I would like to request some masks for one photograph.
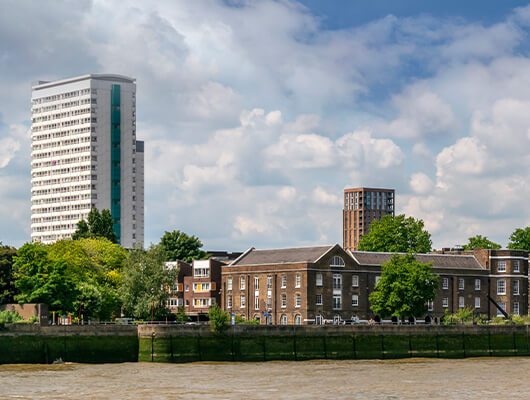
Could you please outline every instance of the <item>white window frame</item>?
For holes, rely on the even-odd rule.
[[[358,307],[359,305],[359,296],[357,295],[352,295],[352,307]]]
[[[448,297],[443,297],[442,300],[442,307],[444,308],[448,308],[449,304]]]
[[[359,287],[359,276],[357,275],[352,275],[352,287]]]
[[[449,287],[449,279],[447,277],[443,277],[442,280],[442,289],[447,290]]]
[[[497,295],[506,295],[506,280],[502,279],[501,280],[497,280]]]
[[[513,294],[515,295],[519,295],[520,293],[520,281],[518,280],[514,280],[513,283]]]
[[[245,276],[240,276],[240,290],[245,290],[246,286],[246,281]]]
[[[506,313],[506,303],[504,302],[497,302],[497,303],[501,309],[503,309]],[[501,311],[497,308],[497,317],[504,317],[504,316]]]
[[[428,301],[427,304],[428,311],[433,311],[434,306],[434,302],[432,301]]]
[[[465,306],[465,297],[463,296],[459,296],[458,301],[458,308],[464,308]]]
[[[300,314],[296,314],[294,320],[294,324],[297,325],[301,325],[302,323],[302,318]]]
[[[498,260],[497,263],[497,272],[506,272],[506,260]]]
[[[333,302],[332,304],[333,310],[341,310],[342,308],[342,296],[340,295],[333,295]],[[338,302],[335,301],[338,300]]]
[[[232,307],[232,295],[227,295],[227,308],[231,309]]]
[[[256,296],[255,294],[254,299],[254,306],[255,310],[259,310],[259,296]]]
[[[341,268],[345,267],[345,263],[342,257],[338,256],[334,256],[331,261],[330,263],[330,267],[341,267]]]
[[[232,277],[228,277],[227,280],[227,290],[232,290]]]
[[[458,278],[458,290],[464,290],[465,286],[465,280],[462,278]]]
[[[283,314],[282,313],[280,320],[280,324],[283,325],[287,325],[288,323],[288,319],[287,315]]]
[[[246,306],[246,302],[245,295],[240,295],[240,308],[245,308]]]
[[[475,308],[479,309],[481,306],[481,301],[480,297],[475,297]]]
[[[300,288],[301,286],[301,274],[296,274],[295,279],[295,288]]]
[[[282,275],[281,278],[281,288],[284,289],[286,288],[287,284],[287,277],[286,275]]]
[[[317,273],[316,276],[316,286],[323,286],[323,274],[321,273]]]
[[[479,279],[475,279],[475,290],[477,291],[481,290],[481,280]]]
[[[295,295],[295,306],[296,308],[300,308],[301,306],[301,294],[297,293]]]
[[[520,264],[519,260],[513,260],[513,272],[518,272],[516,273],[520,272]]]
[[[260,277],[256,276],[254,278],[254,287],[255,291],[258,291],[259,289],[259,278]]]
[[[322,294],[316,294],[315,301],[315,305],[323,305],[322,298]],[[320,303],[319,301],[320,299]]]
[[[520,315],[520,311],[519,302],[515,302],[513,303],[512,312],[513,310],[512,314],[515,315]]]
[[[381,277],[382,276],[378,275],[376,276],[375,277],[375,285],[373,286],[376,286],[379,282],[381,278]]]
[[[342,288],[342,274],[333,274],[333,290],[341,290]]]
[[[286,308],[287,306],[287,295],[285,294],[281,294],[281,308]]]

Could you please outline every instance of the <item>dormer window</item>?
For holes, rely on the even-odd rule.
[[[334,256],[331,261],[330,266],[333,267],[344,267],[345,265],[345,263],[343,259],[339,256]]]

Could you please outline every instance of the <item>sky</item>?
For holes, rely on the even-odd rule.
[[[145,139],[145,244],[156,243],[165,231],[180,230],[200,237],[206,249],[241,251],[249,247],[264,248],[342,244],[342,190],[357,186],[395,188],[397,213],[422,219],[436,249],[465,243],[468,237],[480,234],[505,246],[512,231],[530,224],[530,4],[520,1],[369,1],[266,0],[182,1],[48,1],[0,0],[0,241],[17,247],[30,239],[30,110],[31,82],[95,73],[123,74],[137,79],[137,139]]]

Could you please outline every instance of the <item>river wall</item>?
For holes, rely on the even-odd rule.
[[[92,363],[133,362],[138,361],[138,335],[136,326],[106,326],[102,325],[84,326],[43,326],[24,324],[13,324],[0,331],[0,364],[31,363],[52,363],[58,360],[69,362]]]
[[[139,361],[169,362],[216,361],[258,361],[281,360],[335,359],[387,359],[413,357],[426,357],[457,358],[483,356],[530,356],[530,331],[528,326],[266,326],[239,326],[230,326],[223,335],[212,334],[206,326],[140,326],[138,331],[139,339]]]
[[[51,363],[57,360],[88,363],[137,362],[171,362],[178,363],[198,361],[255,361],[329,359],[386,359],[416,357],[458,358],[484,356],[530,356],[530,326],[290,326],[229,326],[223,334],[213,334],[207,326],[186,325],[94,326],[45,326],[15,324],[0,331],[0,364],[27,363]]]

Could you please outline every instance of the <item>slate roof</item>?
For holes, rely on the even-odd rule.
[[[312,263],[317,261],[322,256],[337,245],[329,245],[327,246],[304,247],[296,248],[275,249],[265,250],[258,250],[251,248],[240,257],[230,264],[230,266],[242,266],[274,264],[307,263]]]
[[[460,269],[477,269],[484,270],[484,268],[473,255],[453,255],[431,254],[417,254],[416,258],[419,262],[424,263],[433,262],[432,266],[435,268]],[[389,261],[394,253],[365,252],[355,251],[347,251],[360,265],[380,265],[385,262]]]

